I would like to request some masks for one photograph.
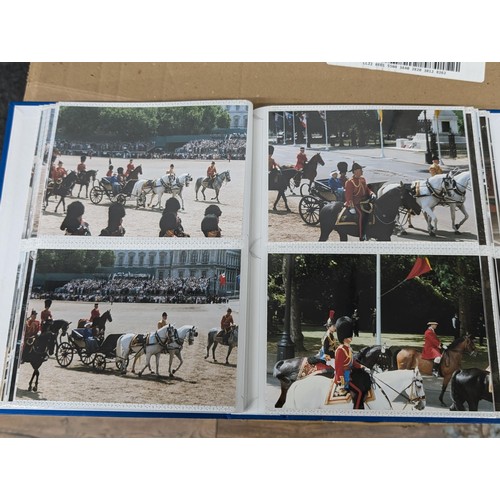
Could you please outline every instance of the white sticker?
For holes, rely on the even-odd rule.
[[[394,72],[416,75],[475,82],[483,82],[485,78],[485,62],[384,62],[332,62],[327,64],[351,67]]]

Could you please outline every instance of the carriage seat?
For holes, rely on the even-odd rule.
[[[106,177],[102,177],[104,178],[101,178],[101,185],[104,189],[108,190],[112,190],[112,185],[110,179]]]

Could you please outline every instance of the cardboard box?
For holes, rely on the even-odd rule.
[[[248,98],[256,107],[275,104],[399,104],[453,105],[472,106],[482,109],[500,109],[500,63],[487,63],[484,83],[474,83],[335,66],[324,63],[32,63],[29,74],[25,100],[42,101],[167,101]]]

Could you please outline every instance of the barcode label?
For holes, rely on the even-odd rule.
[[[485,63],[455,62],[377,62],[339,63],[337,62],[328,64],[352,67],[386,71],[417,75],[475,82],[483,82],[485,77]]]

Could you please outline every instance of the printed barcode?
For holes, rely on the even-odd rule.
[[[389,64],[408,66],[414,67],[444,71],[460,72],[461,68],[461,62],[390,62]]]

